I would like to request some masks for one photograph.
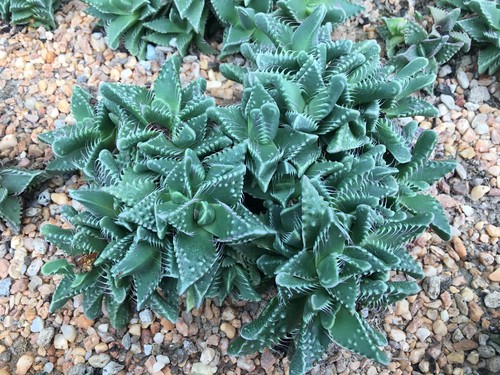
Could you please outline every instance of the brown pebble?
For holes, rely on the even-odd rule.
[[[467,340],[462,340],[454,344],[453,343],[453,348],[457,351],[467,351],[475,349],[478,347],[478,343],[471,340],[469,340],[465,339]]]
[[[226,323],[222,323],[220,327],[221,331],[223,331],[229,339],[231,339],[235,337],[236,331],[234,327],[230,324],[225,322]]]
[[[84,330],[85,330],[90,327],[93,326],[94,322],[95,321],[87,319],[84,315],[80,315],[77,319],[76,321],[76,325],[80,328]]]
[[[488,279],[494,282],[500,282],[500,267],[495,270],[495,271],[488,275]]]
[[[466,247],[464,245],[462,241],[459,237],[453,235],[452,240],[453,247],[458,256],[462,259],[464,259],[467,255]]]

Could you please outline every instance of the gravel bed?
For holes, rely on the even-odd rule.
[[[422,292],[385,310],[367,312],[372,323],[386,331],[393,360],[387,368],[334,346],[310,374],[477,374],[500,373],[500,257],[499,248],[500,226],[500,84],[495,77],[479,76],[475,71],[477,55],[459,56],[440,69],[435,97],[428,97],[439,109],[440,117],[430,120],[416,117],[422,129],[432,128],[440,135],[436,157],[456,158],[460,164],[456,171],[430,190],[445,207],[453,226],[453,240],[446,244],[430,231],[419,237],[409,250],[423,265],[427,277],[421,282]],[[288,342],[259,354],[238,358],[227,355],[227,347],[242,325],[251,321],[263,306],[229,301],[221,307],[208,300],[201,309],[182,313],[176,323],[156,317],[149,309],[136,314],[126,329],[114,330],[105,315],[94,322],[83,317],[81,297],[76,297],[57,313],[49,314],[48,307],[58,279],[42,277],[40,270],[44,263],[62,255],[42,238],[39,229],[45,223],[64,225],[60,217],[60,205],[73,204],[67,192],[82,183],[77,175],[53,179],[35,191],[25,203],[22,232],[16,235],[0,223],[0,374],[157,374],[288,374]],[[0,25],[0,164],[39,169],[53,157],[48,146],[38,141],[37,134],[75,122],[69,110],[72,87],[77,84],[96,93],[100,82],[151,83],[161,64],[174,51],[164,48],[149,49],[147,61],[141,62],[125,53],[110,50],[93,18],[83,13],[84,5],[76,0],[67,2],[57,16],[58,30],[50,31]],[[241,98],[241,86],[225,79],[218,71],[219,60],[194,52],[182,60],[182,80],[188,82],[199,77],[207,79],[207,91],[223,105]],[[367,1],[368,10],[334,35],[355,38],[361,29],[369,39],[375,37],[373,24],[379,17],[379,10],[388,6],[400,11],[399,2],[377,1],[378,7]],[[242,64],[243,60],[235,56],[235,62]]]

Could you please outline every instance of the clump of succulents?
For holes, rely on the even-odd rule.
[[[472,40],[482,47],[479,53],[478,66],[479,73],[487,72],[492,76],[500,67],[500,2],[493,0],[440,0],[438,4],[445,6],[462,9],[464,17],[458,21],[459,28],[468,34]]]
[[[285,18],[292,22],[298,22],[304,19],[319,5],[326,4],[328,13],[325,22],[339,23],[361,11],[362,7],[343,0],[311,0],[305,1],[283,0],[190,0],[186,1],[174,0],[163,1],[159,0],[84,0],[90,7],[88,13],[98,18],[106,27],[109,45],[113,49],[117,49],[122,39],[129,52],[144,60],[148,43],[163,46],[171,46],[177,49],[182,55],[186,54],[188,46],[193,43],[204,53],[215,53],[206,40],[207,25],[220,23],[225,29],[222,56],[239,52],[239,48],[242,43],[251,41],[260,42],[267,38],[256,28],[254,18],[257,13],[267,13],[275,11],[276,17]]]
[[[278,293],[255,321],[242,329],[241,336],[230,345],[231,354],[249,354],[292,337],[294,349],[290,373],[300,374],[310,369],[314,361],[318,360],[332,341],[351,350],[386,364],[389,358],[377,348],[386,344],[384,337],[366,323],[360,312],[363,307],[383,306],[418,292],[418,287],[411,279],[423,277],[420,267],[406,252],[405,245],[429,226],[445,239],[451,238],[447,219],[436,200],[423,192],[429,185],[454,168],[454,161],[427,161],[436,143],[436,135],[430,131],[423,132],[413,146],[418,124],[411,122],[401,129],[392,119],[403,116],[437,114],[431,104],[409,95],[434,81],[434,75],[425,73],[426,58],[417,58],[398,70],[379,64],[379,48],[375,42],[330,41],[330,27],[321,25],[326,10],[319,8],[299,26],[291,26],[264,14],[256,16],[257,23],[274,43],[264,46],[242,45],[242,54],[253,63],[253,68],[248,71],[228,65],[221,66],[227,76],[244,84],[242,104],[230,107],[210,109],[209,114],[220,126],[223,132],[235,142],[248,143],[247,164],[250,177],[246,184],[247,193],[265,201],[268,214],[267,222],[278,234],[273,245],[274,254],[261,256],[256,263],[266,276],[275,278]],[[411,277],[406,281],[391,282],[388,271],[401,271]]]
[[[467,52],[469,50],[471,41],[469,37],[466,33],[454,30],[460,15],[460,9],[455,9],[449,12],[432,6],[429,9],[433,19],[431,31],[429,32],[420,24],[423,17],[417,14],[417,22],[401,17],[382,17],[383,23],[378,30],[380,34],[384,39],[386,44],[386,52],[391,64],[400,69],[414,59],[418,57],[424,57],[428,59],[429,63],[425,70],[431,73],[436,73],[439,66],[447,62],[459,51]]]
[[[78,90],[72,105],[77,119],[75,129],[57,130],[45,136],[58,156],[51,166],[66,165],[72,170],[82,170],[92,183],[69,194],[87,209],[83,213],[67,207],[63,212],[73,229],[44,225],[42,233],[68,256],[45,264],[43,272],[62,276],[51,304],[51,312],[61,307],[76,294],[84,294],[83,305],[86,316],[98,317],[104,299],[110,319],[115,327],[127,324],[132,309],[149,308],[172,321],[177,318],[178,296],[185,296],[187,310],[202,304],[204,298],[215,298],[221,303],[227,296],[252,301],[260,300],[260,286],[273,281],[278,290],[257,319],[243,328],[228,350],[235,355],[251,353],[292,338],[290,374],[304,374],[333,342],[384,364],[390,360],[380,348],[387,342],[382,334],[368,324],[360,311],[365,308],[386,306],[419,291],[414,279],[423,277],[420,265],[406,252],[406,245],[430,226],[445,240],[451,237],[447,218],[435,198],[425,193],[431,184],[455,168],[453,161],[429,161],[438,136],[430,130],[417,135],[416,121],[402,127],[395,122],[398,117],[437,115],[434,106],[410,94],[434,82],[435,76],[425,71],[429,60],[420,56],[399,69],[381,64],[376,42],[331,41],[332,23],[324,20],[331,15],[323,5],[307,12],[304,22],[292,22],[268,13],[255,13],[255,29],[264,36],[260,43],[243,43],[241,53],[252,63],[249,69],[227,64],[220,69],[229,78],[242,83],[244,88],[241,103],[221,108],[203,94],[205,83],[200,79],[182,88],[178,76],[179,60],[176,56],[166,62],[151,90],[131,85],[102,84],[96,110],[89,96]],[[406,275],[405,281],[391,281],[392,270]],[[78,160],[69,150],[81,156]]]
[[[35,186],[40,184],[48,178],[48,176],[45,172],[38,170],[28,170],[17,168],[4,168],[0,170],[0,218],[5,221],[7,225],[17,232],[20,230],[22,207],[22,200],[21,195]]]
[[[54,14],[61,4],[61,0],[0,0],[0,18],[5,21],[17,25],[22,25],[27,24],[34,27],[43,26],[48,29],[52,29],[56,28],[56,24]]]
[[[272,13],[273,16],[291,23],[297,23],[302,21],[308,17],[317,7],[323,5],[328,12],[323,21],[336,25],[341,23],[361,12],[364,8],[359,5],[351,3],[345,0],[308,0],[304,1],[286,0],[275,1],[271,0],[257,1],[247,1],[242,4],[241,0],[223,1],[212,0],[212,4],[217,17],[225,27],[223,45],[221,53],[221,58],[235,53],[239,53],[241,45],[248,42],[263,43],[269,42],[268,36],[257,27],[255,16],[260,13]]]
[[[172,321],[177,318],[177,295],[186,295],[188,309],[200,305],[207,296],[225,296],[232,293],[253,301],[259,296],[252,286],[257,283],[259,274],[255,266],[253,270],[245,263],[252,258],[245,253],[259,254],[265,250],[252,250],[251,240],[272,235],[273,231],[242,205],[245,169],[244,158],[246,149],[243,145],[232,147],[232,142],[207,120],[206,109],[214,106],[214,100],[203,95],[205,82],[200,79],[181,89],[178,73],[179,58],[171,58],[163,67],[152,89],[118,84],[103,84],[99,90],[102,98],[97,106],[97,116],[91,106],[89,97],[80,90],[74,93],[73,112],[78,121],[73,127],[53,131],[42,138],[51,144],[58,156],[52,166],[67,166],[72,170],[79,168],[96,183],[70,193],[72,198],[87,208],[80,214],[70,207],[64,210],[64,217],[73,225],[73,229],[64,229],[51,225],[42,227],[42,233],[68,256],[72,257],[72,263],[62,259],[46,264],[42,270],[47,274],[61,274],[62,278],[51,304],[51,311],[60,309],[72,296],[84,294],[84,313],[92,319],[101,313],[101,305],[104,298],[112,325],[123,326],[129,321],[132,302],[138,310],[148,307]],[[60,151],[68,149],[74,150],[69,155]]]

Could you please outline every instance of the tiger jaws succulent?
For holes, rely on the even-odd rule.
[[[7,22],[17,25],[23,25],[27,24],[34,27],[44,26],[47,29],[52,29],[56,28],[56,24],[54,14],[61,4],[61,0],[0,0],[0,18]]]
[[[44,171],[36,170],[28,170],[17,168],[2,168],[0,171],[0,218],[5,221],[7,225],[17,232],[19,232],[21,223],[22,203],[21,195],[35,186],[44,182],[49,176]]]
[[[460,15],[460,9],[455,9],[449,12],[432,6],[429,9],[433,19],[432,30],[429,32],[417,22],[401,17],[382,17],[383,24],[377,29],[381,35],[385,40],[387,52],[387,56],[390,60],[390,63],[394,65],[399,69],[416,58],[420,57],[424,57],[428,59],[429,63],[425,70],[436,75],[439,66],[447,62],[460,50],[466,52],[470,49],[471,39],[466,33],[454,30]]]
[[[178,75],[179,60],[176,56],[166,62],[151,90],[130,85],[106,84],[100,87],[101,98],[96,111],[91,108],[88,94],[75,90],[73,109],[77,119],[76,125],[46,134],[42,139],[50,141],[57,157],[51,166],[68,165],[70,171],[79,166],[71,153],[78,153],[83,172],[96,182],[69,194],[87,209],[80,213],[68,206],[63,215],[74,228],[64,229],[47,224],[41,229],[44,236],[58,247],[70,259],[58,259],[46,264],[41,271],[48,275],[58,274],[62,278],[51,302],[50,311],[58,310],[74,295],[83,294],[83,306],[86,316],[93,319],[99,315],[104,300],[112,325],[120,327],[128,323],[132,308],[142,309],[148,307],[171,321],[176,321],[178,295],[185,295],[188,309],[199,306],[207,295],[224,297],[231,293],[252,300],[261,298],[251,285],[260,279],[256,266],[251,273],[244,252],[251,248],[251,240],[274,236],[274,231],[242,205],[245,168],[246,145],[232,146],[232,142],[207,120],[206,109],[214,106],[214,100],[203,96],[204,81],[196,81],[182,89]],[[244,263],[227,272],[228,264]],[[253,259],[266,251],[256,249]],[[86,128],[95,136],[81,135]],[[72,150],[69,155],[61,151]]]
[[[243,84],[242,102],[221,108],[203,94],[205,83],[201,79],[182,87],[179,78],[180,61],[177,56],[167,60],[151,89],[130,85],[102,84],[96,110],[89,95],[77,90],[73,102],[76,126],[46,134],[57,156],[52,165],[67,165],[70,170],[81,169],[91,183],[69,194],[86,209],[82,213],[68,207],[63,212],[73,229],[44,225],[42,233],[68,256],[46,264],[42,271],[62,278],[51,302],[51,311],[60,308],[75,295],[82,293],[85,315],[94,318],[101,314],[103,300],[112,324],[121,328],[128,323],[131,311],[148,307],[172,321],[177,317],[179,296],[184,296],[187,310],[201,305],[206,297],[221,302],[228,297],[257,302],[264,287],[275,284],[277,292],[257,318],[241,330],[241,336],[230,343],[230,354],[247,355],[290,339],[291,375],[304,374],[321,358],[331,341],[385,365],[390,359],[381,348],[387,343],[382,333],[368,324],[361,310],[387,306],[420,290],[414,280],[423,276],[421,267],[406,251],[407,244],[430,227],[445,240],[450,238],[448,219],[439,204],[427,191],[430,185],[455,168],[455,162],[429,160],[438,138],[430,129],[419,134],[416,121],[399,124],[398,117],[437,115],[435,107],[412,94],[433,82],[436,76],[426,71],[429,61],[421,56],[399,68],[381,64],[376,42],[332,41],[329,7],[320,6],[311,11],[306,6],[304,22],[291,22],[268,13],[255,13],[255,30],[266,38],[260,43],[243,44],[240,51],[250,62],[248,69],[228,64],[220,66],[225,76]],[[80,162],[71,155],[73,151],[82,156]],[[399,273],[396,282],[390,275]],[[81,136],[88,129],[90,136]]]
[[[271,42],[263,46],[244,44],[241,53],[253,63],[249,70],[229,65],[220,66],[227,77],[242,83],[244,87],[242,103],[228,107],[209,109],[209,115],[235,143],[248,143],[247,160],[249,176],[244,187],[249,194],[264,201],[268,217],[267,222],[278,234],[273,245],[274,254],[263,254],[256,263],[266,277],[274,278],[278,292],[255,321],[242,328],[240,337],[229,346],[229,353],[237,355],[250,354],[292,338],[290,374],[302,374],[309,370],[333,342],[382,363],[388,363],[389,357],[378,348],[387,344],[384,335],[368,325],[360,312],[364,308],[385,306],[418,292],[419,288],[413,280],[424,276],[420,267],[406,252],[406,244],[430,226],[445,239],[451,238],[448,220],[436,200],[425,192],[429,185],[455,168],[454,161],[427,161],[438,139],[432,131],[424,131],[415,143],[417,124],[413,121],[402,127],[394,121],[399,117],[437,114],[432,105],[410,94],[432,83],[436,76],[425,71],[427,58],[417,58],[398,69],[380,64],[378,46],[372,41],[356,43],[330,40],[331,27],[322,23],[327,13],[325,8],[317,8],[301,25],[291,25],[264,14],[256,15],[256,24]],[[391,281],[390,272],[406,273],[406,281]]]
[[[458,21],[459,28],[469,35],[475,43],[481,47],[478,60],[478,69],[479,73],[488,72],[489,76],[495,74],[500,68],[500,5],[498,1],[492,0],[440,0],[437,4],[447,7],[458,8],[462,10],[464,17]]]
[[[216,33],[217,29],[224,28],[222,57],[239,52],[240,45],[245,42],[263,43],[268,39],[255,25],[255,15],[259,13],[272,13],[277,17],[293,22],[301,22],[317,7],[324,4],[329,12],[324,22],[338,24],[362,11],[363,7],[344,0],[310,0],[306,1],[282,0],[167,0],[84,0],[89,6],[86,12],[98,18],[105,27],[110,48],[117,49],[122,39],[126,50],[142,59],[146,58],[147,44],[176,48],[181,55],[185,55],[190,44],[194,43],[202,53],[212,54],[216,52],[207,41],[208,36]]]

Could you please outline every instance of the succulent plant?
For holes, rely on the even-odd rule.
[[[323,4],[327,6],[327,16],[324,22],[339,23],[361,11],[363,7],[341,0],[310,0],[306,1],[286,0],[275,1],[271,0],[193,0],[186,1],[176,0],[163,1],[158,0],[84,0],[90,7],[87,12],[100,19],[106,26],[109,44],[112,49],[117,49],[122,39],[130,53],[145,59],[147,43],[175,47],[182,55],[186,54],[187,49],[192,41],[204,54],[216,52],[205,39],[207,31],[208,20],[218,21],[225,29],[221,58],[239,52],[240,45],[245,42],[264,42],[268,38],[255,26],[255,14],[273,12],[277,2],[277,8],[274,16],[294,22],[298,22],[304,19],[317,7]]]
[[[179,57],[167,60],[151,89],[128,85],[102,84],[96,112],[90,105],[90,99],[76,100],[73,110],[84,112],[76,122],[88,121],[88,128],[97,129],[92,144],[102,144],[98,152],[82,153],[86,168],[81,168],[93,183],[70,194],[87,209],[80,213],[69,207],[63,211],[74,230],[45,225],[42,232],[70,258],[56,260],[45,265],[42,271],[63,276],[51,303],[51,311],[63,306],[72,296],[84,293],[84,311],[90,318],[99,315],[103,298],[113,326],[126,325],[132,309],[148,307],[172,321],[177,317],[178,295],[185,295],[187,309],[201,305],[204,298],[215,298],[221,302],[228,296],[253,301],[260,300],[261,287],[273,281],[278,291],[255,321],[243,328],[228,350],[233,354],[246,354],[280,343],[283,338],[292,338],[291,375],[305,373],[333,342],[385,364],[389,358],[379,348],[387,343],[382,334],[368,325],[361,309],[386,306],[419,291],[413,279],[422,277],[421,267],[406,251],[407,244],[430,226],[444,239],[451,238],[447,217],[434,197],[426,193],[430,185],[455,167],[454,161],[429,161],[438,136],[432,131],[423,131],[416,140],[418,124],[413,121],[401,127],[396,118],[418,115],[433,116],[438,112],[431,104],[410,94],[432,83],[436,75],[425,72],[429,60],[420,56],[399,69],[381,63],[376,42],[331,41],[332,22],[325,22],[329,8],[319,5],[301,23],[266,13],[254,14],[255,27],[266,39],[259,43],[244,43],[240,51],[250,62],[249,69],[227,64],[220,67],[225,76],[243,84],[242,102],[228,107],[216,107],[213,100],[204,96],[203,79],[182,87],[178,75]],[[87,140],[67,131],[56,130],[45,137],[54,144],[67,142],[73,150],[88,149]],[[390,271],[400,272],[399,281],[390,280]],[[65,153],[56,153],[56,161],[68,158]],[[101,123],[111,124],[104,132]]]
[[[0,0],[0,18],[13,24],[18,25],[22,25],[27,24],[34,27],[43,26],[48,29],[52,29],[56,28],[56,24],[54,14],[61,4],[61,0]]]
[[[92,104],[93,99],[91,94],[79,87],[75,87],[72,99],[72,113],[76,121],[75,125],[62,127],[53,131],[44,133],[38,135],[39,140],[51,145],[53,153],[57,158],[47,165],[46,170],[55,173],[63,173],[81,170],[84,174],[90,178],[94,178],[94,166],[100,151],[104,149],[114,149],[116,140],[116,130],[115,126],[108,116],[109,112],[102,102],[94,108]]]
[[[0,170],[0,218],[6,222],[13,230],[17,232],[20,230],[22,206],[22,201],[20,196],[31,188],[41,183],[49,177],[45,172],[38,170],[28,170],[16,168],[5,168]]]
[[[272,13],[273,16],[281,20],[294,23],[301,22],[311,14],[317,7],[322,6],[326,7],[327,13],[323,21],[336,25],[359,13],[364,9],[362,6],[350,3],[344,0],[309,0],[305,1],[287,0],[281,0],[276,2],[272,0],[256,1],[245,1],[244,7],[241,0],[232,0],[231,6],[227,0],[211,0],[215,11],[216,15],[226,27],[224,34],[223,47],[221,53],[221,58],[240,52],[240,47],[243,43],[252,42],[260,44],[269,42],[268,36],[257,27],[255,16],[259,13]],[[278,9],[274,10],[273,3],[276,3]]]
[[[460,9],[455,9],[449,12],[435,7],[430,6],[429,9],[433,19],[432,30],[428,33],[425,28],[418,23],[402,17],[382,17],[383,23],[378,30],[381,35],[385,40],[387,52],[387,56],[390,60],[390,63],[400,69],[417,57],[424,57],[428,59],[429,63],[425,70],[431,73],[437,73],[438,66],[447,62],[460,50],[466,52],[469,50],[471,41],[468,34],[454,30],[456,24],[460,15]]]
[[[435,108],[425,101],[408,95],[434,81],[434,75],[421,73],[427,63],[426,59],[418,58],[395,74],[389,67],[381,67],[378,61],[379,46],[372,40],[355,44],[350,41],[330,42],[330,30],[328,26],[321,27],[321,18],[327,13],[319,9],[295,30],[268,15],[260,14],[256,18],[271,39],[286,34],[286,38],[277,40],[276,45],[267,45],[260,50],[255,45],[245,44],[242,48],[242,54],[254,63],[255,70],[250,72],[229,64],[221,66],[221,70],[229,78],[245,84],[242,105],[209,109],[209,116],[217,122],[224,133],[236,142],[249,140],[248,155],[248,168],[255,178],[247,186],[252,194],[261,199],[272,199],[284,205],[293,195],[296,188],[296,177],[300,178],[322,153],[321,145],[330,154],[350,152],[374,141],[385,144],[396,161],[403,162],[409,160],[410,154],[398,145],[403,141],[397,127],[380,115],[390,118],[417,115],[432,116],[436,114]],[[278,36],[271,34],[280,28],[282,33]]]
[[[63,276],[51,302],[51,311],[61,308],[70,298],[78,294],[84,294],[84,312],[91,319],[101,313],[101,304],[104,297],[112,325],[122,326],[128,322],[132,305],[139,310],[148,307],[172,321],[177,318],[177,296],[185,294],[188,310],[201,304],[207,293],[223,299],[230,293],[253,301],[260,297],[252,286],[260,280],[256,266],[237,265],[252,257],[242,254],[252,247],[246,244],[255,239],[273,235],[273,231],[242,205],[246,145],[231,146],[232,142],[207,122],[206,110],[214,105],[214,100],[203,96],[204,81],[196,81],[185,87],[181,87],[178,72],[180,63],[177,56],[166,61],[152,89],[118,84],[105,84],[100,87],[101,101],[96,105],[100,114],[95,117],[88,98],[79,90],[74,90],[73,111],[80,121],[68,131],[56,130],[42,138],[51,141],[54,149],[64,145],[80,152],[85,174],[97,183],[70,193],[71,197],[85,207],[86,211],[79,213],[71,208],[65,209],[65,216],[75,229],[62,229],[53,225],[46,225],[41,229],[46,238],[73,259],[72,263],[65,259],[58,259],[46,264],[43,269],[44,274],[59,274]],[[106,138],[106,147],[93,148],[88,146],[89,136],[82,137],[72,129],[86,122],[83,128],[96,129],[103,123],[107,124],[105,136],[92,138],[91,144],[100,144]],[[63,153],[58,153],[52,165],[68,164],[74,169],[76,160]],[[86,155],[79,150],[90,150]]]
[[[281,339],[292,337],[294,350],[290,374],[301,374],[308,371],[332,341],[384,364],[389,359],[376,347],[386,345],[383,336],[368,325],[360,313],[362,307],[384,306],[417,292],[418,286],[413,281],[395,282],[389,280],[389,271],[402,271],[415,278],[423,277],[420,267],[406,252],[405,245],[429,226],[445,239],[450,239],[450,230],[446,216],[435,199],[423,193],[432,182],[454,169],[454,161],[427,161],[438,137],[431,131],[424,132],[412,148],[418,124],[411,122],[402,129],[390,119],[419,114],[428,116],[437,114],[430,104],[408,95],[434,81],[435,75],[423,72],[427,64],[426,58],[417,58],[396,71],[379,63],[379,47],[373,42],[330,41],[330,26],[321,26],[326,10],[318,7],[300,26],[291,26],[268,15],[256,15],[256,23],[273,43],[261,47],[244,43],[241,53],[254,64],[248,71],[228,64],[220,67],[227,77],[244,84],[242,104],[223,108],[210,108],[209,115],[235,143],[247,143],[247,164],[251,177],[246,183],[246,192],[264,201],[268,212],[268,223],[279,233],[273,245],[274,254],[260,256],[256,263],[267,277],[275,278],[279,292],[255,321],[242,329],[240,338],[231,343],[231,354],[248,354],[279,343]]]
[[[480,45],[485,47],[479,51],[478,68],[479,73],[487,72],[492,76],[500,67],[500,4],[494,0],[440,0],[438,4],[463,10],[466,16],[458,21],[458,26],[469,35],[471,39]]]

